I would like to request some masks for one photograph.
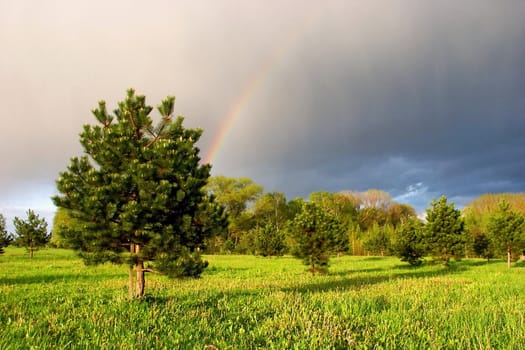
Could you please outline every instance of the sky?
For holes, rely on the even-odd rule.
[[[460,208],[483,193],[524,192],[525,184],[525,1],[445,0],[439,1],[397,0],[384,1],[332,0],[323,1],[287,0],[248,1],[244,0],[164,0],[138,1],[130,0],[50,1],[0,0],[0,120],[2,127],[0,187],[0,211],[9,223],[14,216],[24,217],[29,207],[52,222],[55,209],[49,197],[56,193],[55,181],[72,156],[82,155],[78,137],[83,125],[97,122],[90,112],[103,99],[112,111],[130,87],[145,95],[149,104],[156,107],[168,94],[176,96],[175,114],[185,116],[185,127],[200,127],[205,131],[198,145],[203,159],[213,165],[212,175],[250,178],[268,191],[284,192],[289,200],[316,191],[362,191],[373,188],[389,192],[396,201],[411,204],[421,213],[433,198],[445,195]]]

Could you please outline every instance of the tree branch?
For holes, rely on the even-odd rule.
[[[153,273],[161,275],[165,275],[166,274],[152,269],[146,268],[148,269],[144,269],[141,271]]]
[[[127,110],[127,111],[129,115],[130,121],[132,125],[135,130],[135,132],[137,139],[141,139],[141,135],[140,130],[137,126],[130,110]]]

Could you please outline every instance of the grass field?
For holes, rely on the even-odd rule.
[[[38,251],[31,261],[23,249],[9,247],[0,259],[0,349],[235,349],[523,349],[525,345],[525,267],[517,266],[508,271],[504,262],[498,261],[488,264],[481,260],[465,260],[454,264],[448,270],[438,265],[427,265],[414,269],[394,258],[358,257],[333,257],[329,275],[311,277],[300,262],[290,257],[264,258],[249,256],[207,256],[210,266],[199,280],[170,280],[162,276],[148,275],[146,285],[147,298],[143,301],[128,301],[127,296],[127,270],[125,266],[106,265],[88,268],[70,251],[49,249]]]

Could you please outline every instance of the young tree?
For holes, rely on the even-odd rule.
[[[337,233],[336,242],[334,250],[338,255],[350,251],[350,230],[352,229],[354,222],[357,222],[359,204],[357,198],[348,193],[332,193],[321,191],[321,192],[312,192],[309,197],[310,202],[314,203],[324,210],[326,212],[337,218],[341,225],[342,230]]]
[[[274,223],[269,222],[262,226],[258,226],[254,229],[255,239],[255,254],[263,256],[282,256],[286,250],[285,237],[284,232],[277,227]]]
[[[393,246],[396,254],[401,260],[407,262],[411,265],[416,266],[420,265],[425,254],[426,250],[424,239],[424,224],[416,217],[409,217],[401,222],[400,226],[396,229],[396,239]]]
[[[363,243],[364,249],[374,254],[378,254],[383,256],[391,250],[391,240],[394,230],[392,225],[386,225],[380,226],[376,223],[374,223],[367,233],[367,237]]]
[[[488,232],[496,249],[497,253],[507,255],[507,262],[508,268],[510,268],[512,259],[517,257],[517,252],[521,251],[525,246],[525,239],[524,235],[525,223],[525,217],[519,212],[511,210],[510,205],[507,201],[503,200],[499,203],[498,209],[490,218],[488,224]]]
[[[326,273],[328,266],[330,252],[333,251],[338,233],[341,229],[340,224],[336,218],[313,203],[307,202],[303,204],[301,212],[294,218],[290,225],[290,232],[295,242],[295,246],[293,249],[293,255],[299,258],[303,259],[304,264],[308,266],[312,276],[315,272]]]
[[[0,254],[4,253],[3,247],[4,248],[11,244],[13,240],[14,239],[12,235],[7,233],[6,226],[6,222],[5,218],[1,213],[0,216]]]
[[[30,209],[27,212],[27,220],[24,220],[17,217],[14,218],[13,222],[17,236],[16,242],[18,245],[26,247],[32,259],[34,251],[44,246],[49,242],[50,236],[47,231],[47,223],[44,218],[40,218],[40,216]]]
[[[174,97],[167,97],[157,108],[161,118],[155,125],[150,114],[154,108],[147,105],[144,97],[129,89],[125,101],[120,102],[113,115],[108,114],[104,100],[93,112],[98,125],[85,125],[79,140],[85,151],[85,156],[72,158],[68,170],[62,173],[57,181],[58,196],[52,198],[58,208],[65,208],[78,224],[69,226],[63,233],[65,241],[89,264],[96,264],[108,261],[129,264],[129,297],[143,297],[145,285],[144,272],[160,272],[171,277],[198,276],[208,264],[198,255],[205,238],[225,227],[226,219],[221,209],[204,190],[210,174],[210,164],[200,164],[199,150],[195,145],[203,132],[199,129],[187,129],[183,127],[183,117],[173,118]]]
[[[463,238],[464,224],[460,210],[456,209],[453,203],[447,203],[447,198],[444,196],[431,202],[431,208],[427,209],[427,214],[426,218],[427,222],[425,226],[426,235],[425,240],[430,253],[438,260],[442,261],[444,266],[448,266],[451,257],[460,258],[464,251],[464,236]]]
[[[483,233],[480,233],[472,237],[472,248],[474,253],[479,256],[487,259],[487,263],[494,255],[492,243],[487,235]]]

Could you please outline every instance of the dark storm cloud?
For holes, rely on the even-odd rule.
[[[31,207],[52,213],[53,182],[71,156],[81,153],[77,138],[83,124],[93,121],[89,111],[103,98],[112,109],[128,87],[134,87],[156,106],[165,95],[177,95],[176,113],[186,115],[186,125],[205,129],[200,145],[205,154],[224,121],[246,89],[253,88],[213,162],[214,172],[232,176],[249,176],[270,191],[284,191],[288,197],[306,196],[312,191],[364,190],[375,187],[389,192],[397,198],[423,209],[431,198],[445,193],[461,205],[483,192],[524,191],[525,101],[525,3],[521,1],[330,1],[321,3],[298,1],[249,2],[232,0],[214,1],[104,1],[74,2],[57,0],[53,2],[0,1],[0,86],[3,144],[0,153],[3,166],[0,176],[0,211],[9,213]]]
[[[524,4],[516,2],[493,3],[483,2],[468,3],[471,7],[440,3],[411,6],[394,20],[384,13],[376,16],[373,30],[368,26],[356,28],[355,23],[327,19],[312,32],[283,76],[282,81],[271,88],[278,101],[267,108],[266,115],[274,116],[256,144],[262,144],[269,135],[275,139],[265,146],[272,150],[265,155],[264,149],[245,149],[248,156],[240,162],[258,168],[253,174],[272,173],[268,166],[291,180],[287,188],[298,193],[308,192],[312,184],[332,190],[377,187],[402,197],[409,187],[422,182],[432,196],[445,194],[463,201],[485,192],[523,191],[524,180],[519,176],[525,169],[522,161],[525,143],[525,44]],[[339,33],[336,41],[330,33]],[[296,182],[294,178],[309,179]]]

